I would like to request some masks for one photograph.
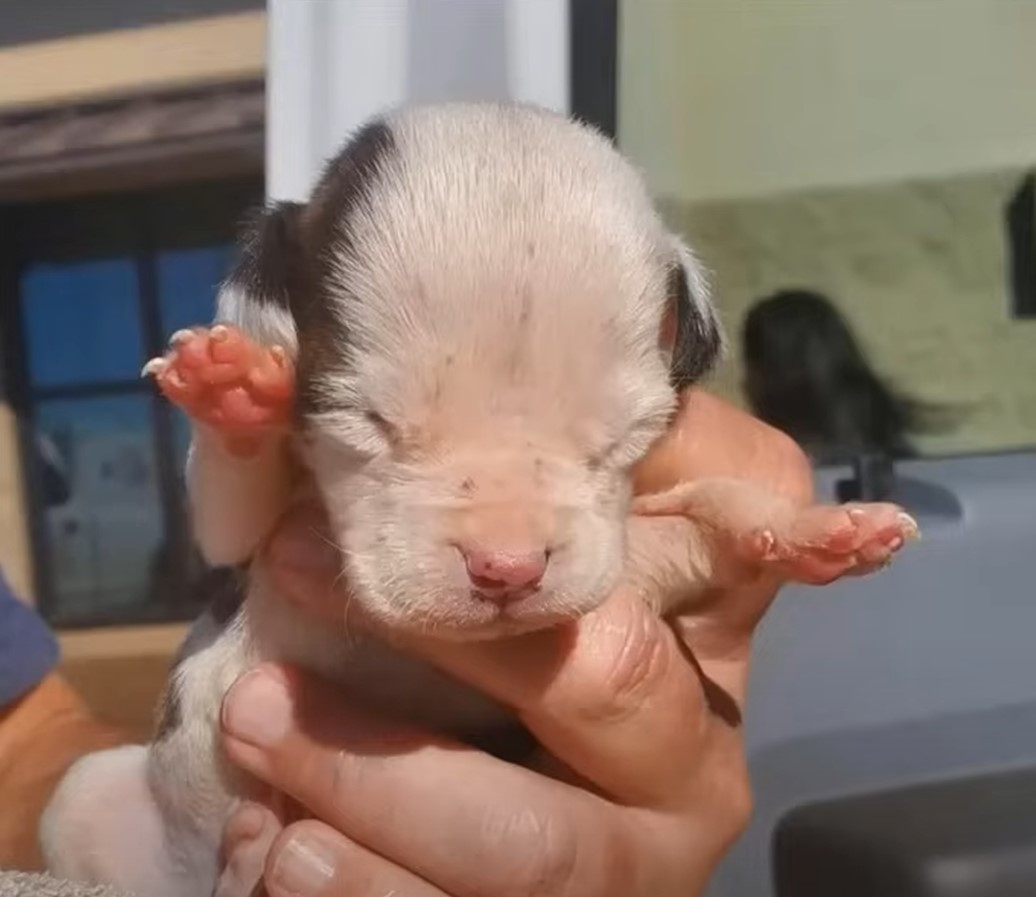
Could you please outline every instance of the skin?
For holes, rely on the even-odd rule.
[[[578,897],[677,897],[700,893],[720,858],[747,823],[751,804],[740,725],[752,634],[779,589],[777,581],[760,579],[703,599],[669,626],[652,615],[631,591],[620,588],[603,607],[569,627],[492,644],[413,644],[413,649],[444,669],[510,706],[553,758],[534,772],[430,735],[402,729],[343,703],[340,692],[291,668],[266,664],[245,675],[228,694],[223,709],[224,744],[233,761],[306,809],[314,818],[293,822],[277,835],[266,859],[265,885],[271,897],[308,897],[399,894],[411,897],[522,897],[526,895]],[[802,452],[787,437],[704,392],[685,394],[675,424],[635,472],[637,492],[653,492],[708,475],[748,477],[803,506],[812,500],[811,470]],[[342,595],[336,582],[337,559],[324,549],[319,512],[303,509],[286,519],[267,547],[271,568],[288,600],[330,621],[340,619]],[[230,822],[225,836],[228,853],[245,841],[273,835],[279,824],[269,811],[249,803]]]

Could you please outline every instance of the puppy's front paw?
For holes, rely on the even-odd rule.
[[[707,480],[679,486],[665,493],[637,498],[633,506],[634,513],[656,516],[682,515],[699,525],[708,554],[710,576],[716,585],[749,581],[762,574],[783,580],[825,585],[847,575],[864,575],[885,567],[906,542],[919,536],[918,524],[897,505],[882,503],[799,506],[750,482],[730,480]]]
[[[825,585],[847,575],[865,575],[887,566],[906,542],[919,537],[917,522],[896,505],[883,503],[863,503],[838,506],[811,506],[753,531],[742,540],[741,544],[747,560],[774,572],[783,580]]]
[[[179,331],[172,336],[169,351],[162,357],[153,359],[144,366],[143,375],[153,375],[162,393],[195,421],[205,424],[221,435],[229,448],[245,453],[254,448],[263,437],[280,431],[290,423],[294,386],[293,366],[282,347],[261,347],[231,325],[217,325],[213,327]]]

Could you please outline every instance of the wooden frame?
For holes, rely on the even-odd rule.
[[[238,81],[261,77],[265,71],[266,35],[266,12],[256,11],[198,19],[24,44],[0,50],[0,108],[7,110],[22,107],[56,105],[130,93],[144,93],[196,85]]]

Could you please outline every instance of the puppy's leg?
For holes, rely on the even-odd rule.
[[[194,864],[186,851],[181,857],[171,855],[164,818],[151,793],[146,776],[147,748],[133,744],[84,756],[72,766],[60,784],[40,822],[41,847],[48,870],[57,877],[98,884],[112,884],[131,893],[153,897],[195,897],[206,892],[206,871]]]
[[[220,325],[212,328],[181,331],[173,336],[171,349],[164,357],[150,361],[144,372],[154,374],[161,391],[188,414],[194,425],[187,475],[194,532],[203,554],[211,564],[236,564],[247,559],[270,530],[288,502],[292,474],[287,433],[294,388],[293,368],[285,352],[277,347],[260,347],[232,326]]]
[[[630,529],[634,579],[663,585],[667,597],[663,611],[709,589],[728,587],[770,576],[777,582],[793,581],[817,585],[830,583],[846,575],[865,575],[886,566],[904,543],[918,535],[917,523],[898,506],[882,503],[857,503],[838,506],[814,505],[803,508],[752,483],[726,479],[711,479],[683,485],[664,493],[639,497],[634,502]]]

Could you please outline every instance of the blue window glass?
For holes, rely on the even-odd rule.
[[[158,275],[159,297],[163,335],[167,338],[178,329],[209,324],[213,319],[215,312],[215,302],[219,286],[228,272],[233,259],[233,245],[217,245],[205,247],[164,251],[158,254]]]
[[[53,469],[50,480],[62,480],[64,489],[55,490],[56,497],[44,510],[51,553],[50,568],[56,612],[65,617],[104,614],[148,603],[152,577],[165,537],[155,459],[150,396],[143,395],[41,401],[36,408],[36,427],[42,455]]]
[[[233,178],[178,184],[148,192],[115,193],[37,204],[29,202],[10,211],[18,232],[22,265],[13,302],[18,323],[18,350],[7,357],[21,404],[34,428],[33,456],[25,458],[28,492],[40,523],[36,545],[41,607],[53,624],[76,625],[186,618],[198,605],[193,587],[201,570],[184,511],[184,472],[191,422],[157,393],[152,382],[140,376],[144,362],[165,350],[173,331],[213,321],[218,290],[235,260],[237,223],[246,209],[262,203],[262,179],[256,171]]]
[[[27,347],[29,374],[32,388],[65,386],[88,382],[107,381],[137,377],[143,362],[137,274],[134,260],[126,257],[63,264],[53,263],[33,265],[23,273],[21,287],[25,343]]]

